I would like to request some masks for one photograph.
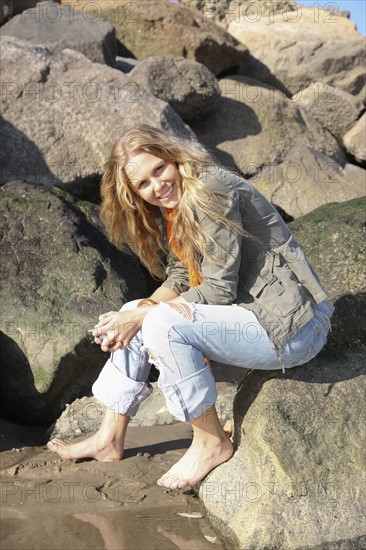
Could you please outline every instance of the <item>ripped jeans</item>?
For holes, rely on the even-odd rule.
[[[121,414],[132,416],[136,414],[140,403],[150,395],[153,389],[147,380],[152,363],[159,371],[158,385],[164,395],[169,412],[182,421],[192,420],[202,415],[216,402],[217,392],[214,377],[203,357],[208,357],[212,360],[249,369],[273,370],[293,367],[307,362],[317,355],[326,342],[330,326],[330,319],[335,307],[324,301],[316,306],[315,315],[294,337],[277,351],[254,313],[240,306],[224,306],[189,303],[187,308],[162,302],[148,312],[139,331],[131,341],[127,348],[112,353],[92,388],[94,396],[108,407]],[[122,310],[135,309],[140,299],[124,304]]]

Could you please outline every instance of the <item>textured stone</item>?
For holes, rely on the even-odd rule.
[[[358,162],[366,162],[366,112],[348,132],[344,135],[343,140],[344,145],[348,153],[354,156]]]
[[[366,246],[365,234],[366,220],[366,198],[362,197],[339,203],[332,203],[320,207],[290,223],[290,228],[300,243],[309,261],[316,271],[329,294],[329,298],[336,308],[332,318],[333,330],[329,337],[330,349],[352,348],[361,346],[365,343],[366,321],[364,313],[366,309],[366,278],[365,274]]]
[[[366,195],[366,171],[360,167],[349,164],[342,166],[334,160],[319,152],[304,145],[296,145],[291,148],[282,162],[276,165],[264,166],[260,173],[253,177],[251,181],[266,197],[269,201],[280,207],[289,215],[296,218],[310,212],[319,206],[333,202],[342,202]]]
[[[193,133],[169,105],[151,95],[133,83],[122,72],[97,63],[93,63],[79,52],[67,49],[54,55],[45,48],[10,37],[3,37],[0,43],[2,78],[5,83],[0,105],[3,118],[0,137],[2,145],[0,156],[2,165],[0,184],[15,179],[23,179],[31,183],[40,183],[51,186],[55,185],[89,200],[98,200],[103,163],[108,159],[112,146],[118,137],[134,125],[145,123],[188,137],[193,137]]]
[[[213,23],[205,20],[200,12],[166,0],[141,0],[137,3],[123,0],[104,0],[99,4],[94,2],[91,6],[90,0],[80,0],[79,5],[81,11],[84,7],[89,13],[95,3],[98,7],[95,13],[108,20],[114,25],[119,46],[117,51],[118,55],[134,57],[141,60],[151,56],[162,55],[187,58],[203,64],[214,74],[218,74],[235,66],[248,57],[248,49],[227,32]]]
[[[289,97],[305,88],[315,81],[340,86],[349,73],[350,69],[364,68],[365,39],[355,29],[355,23],[337,13],[321,9],[315,3],[313,8],[301,6],[298,2],[294,11],[275,14],[271,17],[250,18],[242,17],[230,23],[228,29],[231,34],[250,48],[251,58],[241,66],[241,73],[281,88]]]
[[[303,366],[287,370],[285,375],[278,372],[253,371],[242,379],[234,404],[234,441],[237,449],[232,459],[212,471],[201,484],[199,494],[210,518],[223,535],[229,536],[236,547],[251,550],[261,548],[294,550],[363,548],[366,541],[364,529],[365,491],[364,481],[365,469],[364,447],[366,442],[364,422],[360,421],[364,414],[364,395],[366,388],[366,372],[363,353],[355,351],[329,358],[325,353]]]
[[[71,400],[88,393],[107,356],[93,343],[87,330],[95,325],[100,314],[119,308],[127,301],[149,295],[148,276],[134,255],[117,251],[102,232],[96,206],[76,199],[62,191],[20,182],[11,182],[0,188],[1,232],[1,292],[2,315],[0,323],[2,359],[1,414],[6,418],[27,423],[49,424]]]
[[[283,160],[291,147],[296,144],[302,144],[313,148],[344,164],[345,154],[335,138],[308,113],[281,92],[270,86],[243,76],[235,76],[220,80],[221,99],[213,112],[190,124],[200,141],[211,149],[222,163],[248,176],[256,174],[267,164],[277,164]]]
[[[4,25],[1,30],[2,35],[11,36],[47,47],[51,51],[55,53],[67,48],[79,51],[92,61],[114,66],[116,51],[115,31],[111,23],[100,18],[90,20],[71,6],[64,6],[52,1],[43,1],[17,15]]]
[[[140,62],[129,74],[130,78],[154,96],[170,104],[173,109],[186,121],[195,119],[212,110],[220,99],[220,91],[218,83],[214,75],[202,64],[187,59],[162,56],[160,57],[152,57]]]
[[[361,100],[335,86],[324,84],[318,82],[312,84],[307,88],[298,92],[298,105],[309,111],[312,116],[321,124],[331,132],[337,139],[341,140],[345,133],[353,126],[364,110],[364,106]]]

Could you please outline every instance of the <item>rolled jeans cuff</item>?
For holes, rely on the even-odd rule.
[[[206,366],[199,371],[194,373],[171,384],[161,384],[158,379],[158,385],[166,399],[166,405],[170,413],[178,419],[182,421],[191,421],[205,413],[209,407],[215,403],[217,398],[217,390],[214,378],[208,366]]]
[[[108,408],[114,410],[116,413],[131,416],[135,416],[139,407],[140,403],[149,397],[153,390],[151,384],[144,382],[139,382],[131,379],[121,372],[109,361],[108,361],[95,382],[92,387],[93,395]]]

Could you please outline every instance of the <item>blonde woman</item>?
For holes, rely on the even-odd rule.
[[[194,434],[192,444],[183,457],[157,481],[159,485],[173,489],[194,485],[211,470],[232,457],[233,445],[220,425],[215,408],[217,394],[214,379],[206,358],[251,369],[285,369],[308,362],[320,351],[326,341],[334,308],[326,300],[327,294],[291,232],[277,212],[258,190],[240,176],[217,165],[204,148],[195,142],[181,139],[153,127],[142,125],[126,132],[114,145],[103,175],[101,217],[113,242],[120,248],[127,243],[154,277],[165,280],[152,295],[125,304],[119,312],[113,311],[101,315],[93,333],[95,340],[110,357],[93,387],[94,396],[107,406],[107,412],[98,432],[85,441],[68,444],[56,439],[49,442],[49,448],[64,458],[93,457],[102,461],[121,460],[123,456],[125,434],[130,418],[136,414],[140,403],[150,395],[152,388],[147,380],[152,362],[159,371],[158,384],[165,396],[168,410],[180,420],[191,422]],[[165,267],[163,260],[165,253],[169,257]]]

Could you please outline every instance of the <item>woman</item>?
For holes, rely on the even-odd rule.
[[[327,295],[292,234],[275,209],[253,186],[241,177],[218,166],[203,147],[193,142],[182,140],[145,124],[127,132],[118,140],[106,165],[101,188],[103,198],[101,216],[108,229],[111,240],[120,248],[126,242],[154,276],[165,280],[152,296],[125,304],[119,313],[112,311],[101,315],[93,333],[95,340],[110,357],[93,387],[94,396],[107,406],[107,412],[98,433],[83,441],[68,445],[55,438],[48,447],[65,458],[93,457],[101,461],[122,460],[125,434],[130,418],[136,414],[139,404],[150,395],[152,388],[147,381],[151,362],[160,370],[158,384],[165,396],[168,410],[180,420],[191,421],[194,433],[192,444],[183,457],[158,481],[159,485],[173,489],[195,484],[214,468],[232,456],[232,444],[220,425],[215,408],[217,394],[214,379],[205,357],[228,364],[253,369],[284,369],[305,363],[314,357],[325,344],[334,307],[325,300]],[[164,268],[163,255],[168,252],[168,265]]]

